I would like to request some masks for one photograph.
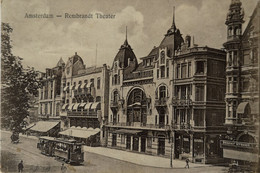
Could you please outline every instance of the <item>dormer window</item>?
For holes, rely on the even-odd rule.
[[[161,51],[161,56],[160,54],[161,58],[161,64],[164,64],[165,62],[165,52],[163,51]]]
[[[118,66],[117,67],[117,62],[115,62],[114,65],[114,72],[117,72]]]

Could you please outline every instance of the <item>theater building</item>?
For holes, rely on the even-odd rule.
[[[101,134],[100,136],[100,128],[108,113],[108,98],[109,86],[108,69],[106,65],[99,67],[86,67],[81,57],[75,53],[76,54],[69,58],[65,66],[62,77],[61,96],[62,100],[61,119],[62,119],[61,126],[62,132],[60,132],[61,135],[74,138],[80,141],[86,142],[88,145],[91,141],[97,144],[100,142],[99,137],[103,139]],[[93,137],[93,140],[88,140]]]
[[[179,29],[177,29],[173,20],[171,28],[169,29],[158,47],[154,47],[147,56],[140,58],[142,63],[138,63],[135,55],[126,38],[124,43],[115,57],[110,73],[110,93],[109,91],[110,105],[108,121],[106,127],[108,140],[106,145],[109,147],[143,153],[168,157],[173,153],[174,158],[179,159],[191,158],[195,162],[209,163],[217,160],[222,156],[219,150],[220,136],[226,132],[223,126],[225,115],[225,103],[224,99],[225,87],[225,52],[221,50],[204,47],[194,47],[191,43],[191,37],[187,36],[184,42]]]
[[[226,19],[227,31],[227,40],[224,44],[227,53],[226,62],[227,60],[226,73],[226,117],[225,124],[228,129],[227,133],[228,133],[227,139],[222,141],[222,145],[224,153],[224,157],[237,162],[241,165],[246,165],[257,164],[259,157],[259,82],[259,15],[259,10],[260,4],[258,3],[250,19],[250,20],[243,33],[242,32],[244,13],[242,7],[242,3],[238,0],[232,0],[230,6]]]
[[[108,140],[106,146],[120,149],[156,155],[166,156],[170,157],[171,149],[171,134],[170,127],[172,119],[172,109],[171,105],[172,91],[172,85],[171,80],[173,76],[172,61],[175,50],[180,46],[183,41],[179,30],[175,26],[174,20],[172,26],[165,35],[164,38],[158,47],[154,47],[147,56],[140,58],[142,63],[139,63],[131,47],[128,43],[127,38],[115,57],[110,73],[110,88],[109,97],[110,99],[109,120],[106,126]]]
[[[199,47],[191,42],[191,37],[186,35],[185,42],[182,46],[181,49],[177,50],[173,63],[174,74],[173,75],[173,95],[172,100],[173,114],[174,144],[174,158],[184,159],[188,158],[194,162],[209,163],[220,162],[222,157],[222,152],[220,148],[220,139],[226,132],[223,125],[225,118],[225,102],[224,98],[225,90],[225,51],[206,47]]]

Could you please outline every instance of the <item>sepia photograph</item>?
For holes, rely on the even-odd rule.
[[[1,0],[1,70],[0,159],[0,172],[51,173],[202,173],[260,173],[259,102],[260,70],[259,50],[260,40],[260,0],[88,0]]]

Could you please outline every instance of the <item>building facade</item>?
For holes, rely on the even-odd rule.
[[[61,58],[57,63],[56,67],[52,68],[47,68],[45,73],[42,76],[42,88],[39,89],[39,108],[38,113],[40,118],[44,120],[53,119],[60,119],[59,114],[60,116],[61,104],[61,95],[60,95],[62,72],[65,64],[63,60]]]
[[[81,57],[75,53],[75,55],[69,58],[65,66],[64,70],[62,74],[61,89],[62,106],[61,113],[61,130],[66,130],[60,133],[62,135],[74,137],[85,142],[89,142],[86,140],[95,133],[89,133],[93,130],[98,133],[99,133],[103,123],[107,118],[108,112],[108,100],[109,86],[108,69],[106,65],[99,67],[86,67]],[[101,143],[103,139],[102,130],[100,135],[98,134],[95,139],[96,143],[99,143],[99,137],[101,137]]]
[[[219,148],[221,134],[225,133],[223,124],[225,119],[225,103],[224,99],[225,87],[225,52],[221,50],[204,47],[197,47],[191,44],[191,37],[187,36],[184,42],[180,30],[175,27],[174,16],[172,25],[165,35],[159,46],[153,48],[149,54],[145,57],[140,58],[142,62],[138,63],[135,55],[131,47],[128,43],[127,38],[114,59],[110,73],[110,87],[109,98],[110,100],[108,122],[105,126],[107,139],[107,146],[109,147],[167,157],[170,157],[172,152],[173,157],[183,159],[190,158],[195,162],[201,162],[206,163],[215,161],[223,156]],[[213,93],[217,90],[217,94]]]
[[[241,2],[238,0],[232,0],[226,20],[227,30],[227,40],[224,44],[227,53],[226,62],[227,60],[226,73],[226,83],[227,81],[226,90],[226,117],[225,124],[228,129],[228,135],[227,139],[222,141],[222,145],[224,149],[224,157],[239,162],[237,163],[243,165],[248,165],[257,163],[259,156],[258,151],[259,153],[259,39],[259,10],[260,4],[258,3],[250,19],[250,20],[243,33],[242,32],[244,13]]]

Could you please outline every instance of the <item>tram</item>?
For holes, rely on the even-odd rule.
[[[58,138],[44,136],[39,138],[39,141],[37,145],[37,148],[40,149],[42,154],[55,157],[68,163],[75,164],[80,164],[84,162],[84,152],[82,149],[82,143],[77,143],[76,140],[66,140]]]

